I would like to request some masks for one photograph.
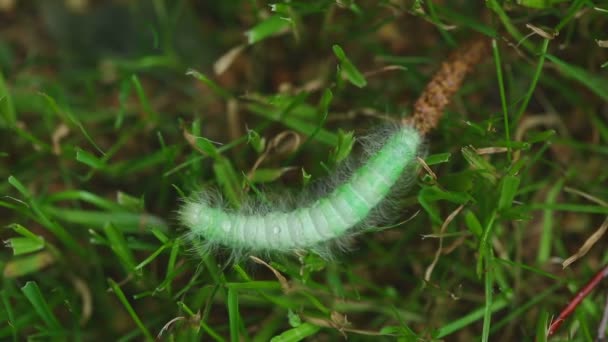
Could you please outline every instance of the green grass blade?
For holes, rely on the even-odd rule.
[[[500,195],[498,203],[498,210],[505,210],[511,208],[519,187],[520,181],[520,177],[507,175],[501,179],[501,188]]]
[[[230,201],[233,206],[238,207],[241,205],[243,197],[243,193],[241,189],[241,181],[232,164],[227,158],[222,157],[215,160],[213,167],[214,174],[226,197]]]
[[[186,73],[186,75],[191,76],[200,81],[212,89],[215,93],[219,95],[226,100],[234,97],[232,94],[224,89],[205,75],[193,69],[189,69]]]
[[[520,32],[504,9],[501,4],[498,0],[489,0],[485,3],[491,10],[495,12],[499,19],[511,36],[516,39],[516,41],[525,47],[526,49],[531,50],[532,48],[530,42],[526,41],[524,35]]]
[[[496,71],[502,110],[503,111],[503,115],[505,135],[505,140],[509,146],[511,142],[510,134],[509,114],[502,71],[502,65],[500,57],[500,53],[496,39],[492,39],[492,47]],[[511,161],[512,157],[511,155],[512,153],[511,147],[508,147],[508,160]]]
[[[539,264],[543,264],[549,260],[554,239],[554,211],[548,208],[543,211],[543,227],[539,243],[537,257],[537,261]],[[551,205],[555,203],[559,194],[560,194],[565,180],[561,179],[551,188],[547,194],[546,203],[547,205]]]
[[[273,15],[265,20],[259,23],[245,33],[249,44],[255,44],[271,36],[279,33],[285,29],[290,26],[291,20],[280,15]]]
[[[125,210],[120,204],[102,197],[90,192],[82,190],[69,190],[65,191],[57,192],[51,194],[45,198],[45,204],[52,204],[56,202],[69,201],[81,201],[95,206],[101,209],[109,211],[121,211]]]
[[[15,313],[10,302],[10,299],[6,291],[7,290],[0,290],[0,297],[7,317],[6,321],[9,328],[12,336],[12,340],[15,342],[18,340],[18,331],[15,320]]]
[[[544,65],[544,63],[548,48],[550,40],[546,38],[543,43],[539,52],[540,55],[530,85],[520,106],[515,117],[514,123],[518,123],[526,110],[536,88],[537,83],[540,78]]]
[[[38,315],[49,329],[57,331],[61,329],[61,325],[55,316],[52,312],[49,306],[36,282],[28,281],[21,289],[23,293],[31,304]]]
[[[227,305],[229,317],[230,339],[232,342],[236,342],[240,341],[240,333],[241,319],[239,311],[238,294],[237,290],[228,287],[227,294]]]
[[[538,317],[536,333],[536,337],[535,341],[538,342],[547,342],[548,338],[547,334],[547,330],[549,325],[549,315],[547,311],[543,309]]]
[[[608,101],[608,79],[591,73],[584,69],[566,62],[552,55],[548,55],[545,57],[555,64],[560,72],[564,74],[565,76],[574,80],[580,83],[605,101]]]
[[[84,164],[89,166],[94,169],[101,169],[105,167],[105,162],[99,158],[90,153],[79,148],[77,148],[76,151],[76,160]]]
[[[483,323],[482,330],[482,336],[481,340],[485,342],[489,341],[489,337],[490,333],[492,312],[493,299],[494,271],[495,266],[492,247],[488,244],[485,254],[485,259],[486,263],[484,288],[485,290],[485,302]]]
[[[486,314],[487,309],[485,306],[475,310],[452,322],[436,330],[433,335],[434,338],[441,339],[454,333],[479,320],[483,318]],[[509,302],[506,298],[499,298],[494,300],[489,310],[490,313],[495,313],[503,309],[508,306]]]
[[[154,339],[147,328],[140,319],[123,292],[119,285],[111,279],[108,279],[108,282],[112,290],[129,314],[141,332],[148,341],[153,341]]]
[[[8,181],[25,199],[29,205],[32,211],[37,218],[38,222],[48,229],[67,246],[72,250],[82,255],[86,254],[84,249],[67,231],[67,230],[58,224],[51,220],[44,210],[39,205],[32,195],[20,181],[15,176],[9,176]]]
[[[0,128],[6,128],[13,127],[16,122],[16,113],[12,98],[3,75],[0,71]]]
[[[354,85],[360,88],[366,87],[367,82],[364,76],[356,67],[350,60],[346,55],[342,48],[338,45],[333,45],[332,49],[334,53],[340,62],[340,66],[342,71],[348,80]]]
[[[131,233],[148,234],[153,227],[167,232],[168,228],[167,223],[159,217],[144,213],[134,213],[122,211],[118,212],[85,210],[65,209],[55,207],[47,206],[43,208],[50,216],[58,220],[69,223],[82,225],[91,228],[98,229],[102,229],[106,224],[111,223],[117,228],[125,232]]]
[[[321,328],[308,322],[306,322],[294,328],[288,330],[274,337],[269,341],[274,342],[297,342],[303,340],[308,337],[312,336],[317,333]]]
[[[134,273],[141,276],[141,274],[136,267],[136,261],[134,256],[131,250],[128,246],[122,231],[118,230],[115,226],[108,222],[103,228],[105,234],[108,241],[110,247],[116,255],[123,266],[127,274]]]
[[[131,77],[131,81],[140,102],[143,108],[145,113],[148,117],[148,119],[152,119],[154,121],[158,120],[155,118],[159,115],[155,113],[143,87],[137,75],[133,74]]]

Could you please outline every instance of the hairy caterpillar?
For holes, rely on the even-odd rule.
[[[365,163],[325,196],[295,208],[249,208],[239,211],[227,210],[216,204],[208,193],[203,193],[198,200],[187,201],[180,210],[181,222],[190,229],[189,236],[195,241],[195,247],[207,250],[216,246],[227,246],[233,253],[233,257],[244,251],[287,252],[312,249],[328,258],[327,242],[339,242],[359,231],[356,227],[365,228],[381,222],[369,218],[382,211],[379,204],[389,196],[413,167],[421,146],[422,136],[436,127],[449,101],[458,90],[469,71],[485,57],[489,47],[488,40],[481,38],[465,44],[447,59],[429,82],[415,103],[413,115],[407,119],[397,129],[390,132],[381,147],[376,149],[372,146],[368,152],[369,158]],[[377,138],[367,138],[369,145],[377,145]]]
[[[219,245],[228,247],[237,254],[241,251],[290,252],[301,250],[314,250],[327,257],[326,242],[337,241],[353,232],[353,228],[358,227],[389,193],[407,171],[412,170],[422,141],[421,136],[415,128],[404,124],[391,132],[379,150],[370,152],[368,160],[364,163],[344,182],[326,195],[301,207],[289,210],[271,209],[261,213],[257,210],[233,212],[212,204],[206,199],[188,201],[180,210],[181,222],[190,229],[189,237],[202,241],[204,249]],[[368,138],[372,144],[377,143]]]

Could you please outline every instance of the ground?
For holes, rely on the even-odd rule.
[[[0,311],[0,340],[71,340],[284,341],[394,341],[545,341],[550,330],[553,341],[587,341],[606,337],[606,286],[600,281],[608,275],[605,231],[608,227],[608,6],[600,0],[440,1],[192,1],[0,0],[0,205],[2,285]],[[178,219],[183,200],[214,190],[228,209],[242,207],[252,198],[275,207],[303,192],[315,192],[326,177],[348,179],[345,163],[355,165],[365,152],[356,140],[395,122],[412,122],[423,108],[432,108],[437,117],[428,124],[424,152],[410,176],[411,188],[392,197],[387,226],[354,236],[348,249],[320,255],[308,250],[284,254],[242,251],[235,260],[226,249],[200,250],[186,238],[188,230]],[[594,278],[588,295],[559,327],[551,324],[582,287]],[[474,42],[486,43],[484,53],[469,60]],[[461,83],[455,76],[461,62],[467,66]]]

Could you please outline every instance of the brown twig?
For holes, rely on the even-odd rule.
[[[414,111],[412,116],[404,120],[404,123],[413,125],[420,133],[425,134],[436,127],[446,107],[455,93],[459,90],[465,77],[471,69],[485,57],[489,50],[489,42],[487,38],[480,38],[466,44],[454,52],[451,57],[444,62],[427,85],[414,105]]]
[[[547,332],[547,336],[549,337],[555,334],[556,332],[567,318],[573,313],[578,306],[599,284],[604,278],[608,277],[608,265],[605,265],[602,270],[599,271],[572,299],[564,309],[563,309],[555,320],[551,322]]]

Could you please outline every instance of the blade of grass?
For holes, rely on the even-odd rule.
[[[484,307],[477,309],[450,323],[436,330],[433,335],[434,338],[441,339],[452,334],[477,321],[483,318],[486,313],[487,308],[484,305]],[[493,313],[499,311],[508,306],[509,302],[506,298],[499,298],[494,300],[490,308],[490,312]]]
[[[139,213],[104,211],[93,211],[57,208],[45,205],[44,209],[49,215],[61,221],[75,224],[79,224],[90,228],[101,229],[106,223],[111,223],[124,232],[148,234],[153,227],[160,229],[162,231],[167,231],[168,227],[167,223],[159,217],[145,213],[139,214]]]
[[[168,244],[164,244],[152,253],[145,259],[134,267],[134,271],[140,272],[145,266],[149,264],[159,256],[162,252],[166,250],[169,246]],[[171,272],[167,272],[167,277],[170,273]]]
[[[436,5],[432,1],[426,2],[428,8],[429,16],[432,21],[436,25],[437,29],[443,38],[447,45],[453,48],[457,45],[454,39],[449,31],[445,28],[446,26],[441,21],[437,14]],[[440,7],[442,6],[437,6]]]
[[[492,248],[489,243],[486,248],[485,259],[486,263],[485,276],[485,282],[484,286],[485,292],[485,303],[483,323],[482,330],[482,336],[481,340],[484,342],[487,342],[489,339],[491,324],[493,297],[494,271],[494,256]]]
[[[201,326],[206,333],[217,342],[225,342],[225,339],[213,329],[203,321],[200,322]]]
[[[229,287],[227,291],[228,292],[227,305],[229,317],[229,321],[230,337],[231,342],[240,342],[240,330],[241,320],[239,312],[238,295],[238,291]]]
[[[56,259],[52,253],[48,251],[43,251],[36,253],[10,259],[4,266],[3,275],[6,279],[12,278],[16,278],[35,273],[54,263]]]
[[[506,210],[512,208],[513,202],[518,190],[520,182],[520,178],[516,176],[505,175],[501,180],[501,188],[500,195],[498,203],[498,210]]]
[[[86,255],[85,249],[69,234],[65,228],[51,220],[43,209],[39,205],[27,188],[16,178],[13,176],[9,176],[8,181],[25,199],[40,224],[47,228],[52,233],[70,249],[82,256]]]
[[[543,227],[539,243],[537,257],[537,262],[541,265],[548,261],[551,255],[551,248],[555,238],[553,234],[554,220],[554,211],[548,207],[547,209],[543,210]],[[545,204],[550,205],[554,205],[562,189],[565,179],[561,179],[548,191]]]
[[[218,182],[227,198],[233,206],[238,207],[241,205],[243,198],[243,193],[241,189],[241,179],[228,159],[223,157],[218,157],[213,164],[213,169],[217,182]]]
[[[31,304],[38,315],[49,329],[57,331],[61,330],[62,328],[59,322],[55,316],[52,312],[49,306],[36,282],[32,281],[28,281],[21,289],[23,293]]]
[[[508,33],[516,39],[518,44],[520,44],[526,48],[527,50],[532,51],[533,49],[530,42],[526,40],[522,34],[512,22],[509,16],[502,7],[500,2],[496,0],[489,0],[485,2],[489,8],[494,11],[503,25],[506,29]]]
[[[545,58],[547,56],[547,52],[550,40],[546,38],[543,43],[539,52],[540,56],[534,73],[531,82],[530,86],[517,112],[513,121],[515,124],[519,123],[520,119],[527,108],[530,100],[531,99],[543,69]]]
[[[174,273],[175,268],[176,264],[178,255],[180,250],[180,239],[175,239],[172,243],[169,259],[167,265],[167,269],[166,273],[167,275],[165,280],[166,284],[167,291],[171,296],[172,290],[171,283],[171,279],[169,279],[169,275]]]
[[[538,317],[536,333],[536,337],[535,341],[538,342],[546,342],[547,340],[547,329],[549,321],[549,315],[547,311],[543,309]]]
[[[503,319],[496,323],[492,325],[490,333],[494,333],[506,325],[513,321],[516,317],[520,316],[527,311],[536,307],[549,297],[549,295],[553,295],[558,289],[562,287],[562,283],[557,283],[544,291],[540,293],[535,295],[532,299],[525,303],[517,306],[517,308],[512,309]],[[545,326],[546,331],[547,326]]]
[[[158,115],[153,109],[148,98],[144,89],[137,75],[133,74],[131,77],[131,81],[134,87],[135,91],[147,117],[147,119],[156,122]]]
[[[493,235],[494,225],[497,215],[495,210],[491,214],[487,224],[480,239],[479,248],[478,250],[479,256],[477,264],[477,277],[481,278],[483,271],[484,259],[487,257],[486,254],[491,248],[491,239]],[[487,267],[487,261],[486,264]]]
[[[62,108],[59,106],[54,98],[44,93],[39,93],[46,101],[48,107],[50,107],[51,111],[67,125],[72,126],[76,126],[81,132],[86,139],[100,154],[105,155],[104,151],[99,147],[85,128],[81,121],[72,113],[68,109]]]
[[[224,285],[233,290],[272,290],[281,289],[281,284],[276,281],[251,281],[247,282],[229,282]]]
[[[109,211],[124,211],[125,209],[120,205],[114,202],[90,192],[82,190],[69,190],[65,191],[57,192],[51,194],[45,198],[44,204],[51,204],[55,202],[62,201],[82,201],[96,206],[102,209]]]
[[[114,123],[114,130],[119,130],[122,126],[123,121],[124,123],[125,114],[127,110],[127,104],[131,91],[131,87],[132,83],[128,77],[122,79],[120,85],[118,98],[119,102],[119,110]]]
[[[574,17],[575,19],[580,10],[588,1],[586,0],[575,0],[571,5],[568,10],[566,14],[555,28],[554,31],[557,32],[561,31]]]
[[[193,69],[189,69],[186,73],[186,75],[191,76],[200,81],[206,85],[217,94],[226,100],[233,98],[233,95],[203,74]]]
[[[297,342],[302,340],[317,333],[320,329],[320,327],[307,322],[306,322],[294,328],[288,330],[274,337],[269,341],[273,342]]]
[[[143,323],[129,302],[124,293],[118,284],[111,279],[108,279],[108,282],[112,290],[125,308],[146,339],[149,341],[153,341],[154,339],[150,332]]]
[[[314,140],[321,142],[332,147],[336,145],[338,140],[337,135],[323,128],[319,129],[318,124],[314,124],[295,117],[290,115],[283,115],[284,112],[275,108],[270,107],[254,103],[247,104],[247,109],[262,117],[281,122],[283,124],[289,128],[293,129],[306,135],[311,137],[314,133]]]
[[[559,211],[574,212],[596,214],[608,214],[608,208],[601,206],[570,203],[534,203],[529,206],[529,210],[548,210]]]
[[[2,72],[0,72],[0,127],[13,127],[16,122],[16,113],[12,98],[7,86],[4,78]]]
[[[546,55],[546,57],[558,67],[559,71],[569,78],[575,80],[589,89],[605,101],[608,101],[608,81],[605,77],[597,76],[580,67],[567,63],[552,55]]]
[[[519,263],[514,262],[506,259],[496,258],[495,259],[496,261],[515,267],[521,268],[521,269],[529,271],[547,278],[552,279],[557,281],[561,281],[563,279],[550,273],[544,271],[537,268],[532,267],[525,264]]]
[[[10,300],[7,294],[6,290],[0,291],[0,296],[7,315],[7,324],[9,327],[14,342],[18,341],[17,340],[18,334],[17,326],[15,323],[15,314],[9,300]]]
[[[333,45],[332,49],[334,53],[340,62],[340,66],[342,71],[348,80],[354,85],[360,88],[366,87],[367,83],[365,77],[356,67],[350,60],[346,55],[342,48],[338,45]]]
[[[101,159],[86,151],[79,148],[77,148],[76,151],[76,160],[94,169],[103,169],[105,166],[105,162]]]
[[[135,258],[132,252],[129,248],[125,239],[123,233],[110,223],[104,224],[103,230],[107,238],[110,247],[116,255],[120,261],[125,270],[129,274],[134,273],[139,276],[141,276],[141,271],[136,268],[136,263]]]
[[[35,238],[23,237],[16,237],[5,240],[5,245],[13,250],[13,255],[16,256],[30,253],[38,251],[44,248],[45,244],[44,240],[40,237]]]
[[[248,44],[252,45],[257,43],[269,37],[274,35],[279,34],[285,29],[291,25],[291,18],[286,18],[280,15],[272,15],[249,30],[245,34],[248,40]]]
[[[512,149],[510,146],[511,139],[510,138],[509,115],[504,83],[502,70],[502,66],[500,57],[500,53],[496,39],[492,39],[492,45],[493,55],[496,68],[497,79],[499,87],[499,91],[503,113],[504,122],[505,138],[508,147],[507,154],[509,163],[512,159]]]

